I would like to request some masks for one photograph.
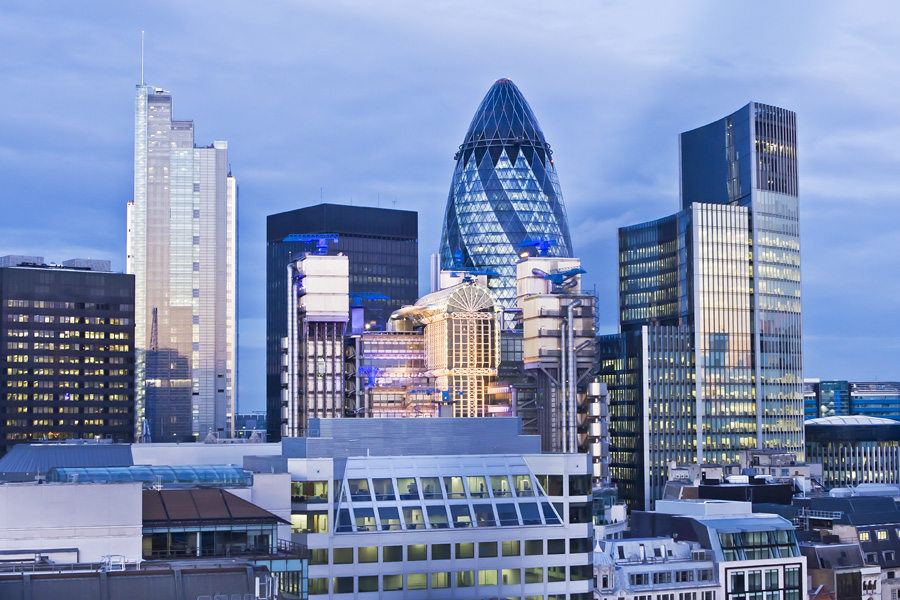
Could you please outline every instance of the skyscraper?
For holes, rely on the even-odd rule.
[[[414,304],[418,296],[418,214],[412,211],[328,204],[326,203],[267,216],[267,409],[269,414],[268,441],[278,441],[281,432],[282,392],[282,339],[288,336],[288,297],[286,270],[289,264],[301,258],[305,252],[317,253],[318,234],[333,234],[337,237],[324,240],[327,254],[343,253],[349,260],[349,293],[351,302],[365,307],[365,320],[371,330],[383,329],[392,312],[402,306]],[[308,239],[285,239],[298,234]]]
[[[499,79],[492,86],[478,108],[458,152],[445,215],[440,251],[441,269],[453,269],[459,252],[464,266],[495,271],[498,276],[491,279],[490,286],[498,305],[511,309],[516,303],[516,262],[520,253],[519,244],[528,239],[544,239],[553,244],[549,249],[549,257],[572,257],[572,247],[563,200],[550,148],[529,105],[520,91],[510,79]]]
[[[661,496],[670,462],[735,463],[741,449],[776,448],[803,456],[803,403],[800,337],[800,274],[795,115],[790,111],[752,102],[728,117],[680,135],[682,211],[672,216],[619,230],[620,336],[604,336],[598,345],[599,371],[610,387],[611,470],[632,506],[648,506]]]
[[[211,432],[230,436],[236,399],[236,361],[237,187],[228,165],[227,142],[217,141],[205,147],[195,147],[192,121],[174,120],[171,93],[148,85],[138,85],[135,98],[135,159],[134,198],[128,208],[128,268],[135,276],[136,408],[138,425],[147,417],[153,442],[199,439]]]

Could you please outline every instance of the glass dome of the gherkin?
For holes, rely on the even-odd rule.
[[[518,245],[527,240],[550,240],[549,256],[572,257],[571,240],[562,196],[549,145],[529,105],[520,91],[510,79],[499,79],[493,85],[479,106],[456,156],[456,164],[446,209],[440,251],[441,269],[452,270],[458,266],[453,258],[461,255],[464,267],[493,272],[489,285],[501,307],[514,307],[516,298],[515,265],[521,250]]]

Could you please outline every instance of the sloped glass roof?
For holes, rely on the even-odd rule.
[[[46,476],[47,483],[65,482],[92,483],[141,482],[148,486],[159,485],[166,487],[176,486],[207,487],[250,487],[253,483],[253,474],[235,465],[213,465],[157,466],[135,465],[124,467],[54,468],[49,469]]]
[[[562,521],[522,457],[498,455],[494,456],[439,457],[393,458],[389,461],[373,457],[356,457],[348,458],[336,505],[334,533],[353,533],[397,530],[454,529],[525,526],[562,526]]]

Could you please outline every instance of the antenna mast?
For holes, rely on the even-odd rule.
[[[142,34],[141,43],[141,85],[144,86],[144,39],[145,33],[143,29],[141,33]]]

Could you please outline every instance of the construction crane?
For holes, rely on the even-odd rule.
[[[282,241],[287,242],[316,243],[316,254],[321,255],[327,255],[328,242],[339,242],[339,235],[335,233],[319,233],[317,234],[289,234]]]
[[[567,269],[554,271],[549,273],[537,268],[532,269],[532,274],[550,282],[552,286],[552,292],[557,293],[564,292],[575,286],[576,282],[575,278],[577,275],[586,273],[585,270],[579,267],[575,267]]]
[[[523,240],[518,246],[520,248],[524,248],[533,247],[537,249],[539,256],[549,256],[549,252],[550,248],[557,245],[556,240],[548,237],[544,237],[542,238],[531,238]]]
[[[388,296],[380,293],[370,292],[350,292],[349,296],[352,302],[351,306],[361,306],[361,300],[385,300],[390,299]]]

